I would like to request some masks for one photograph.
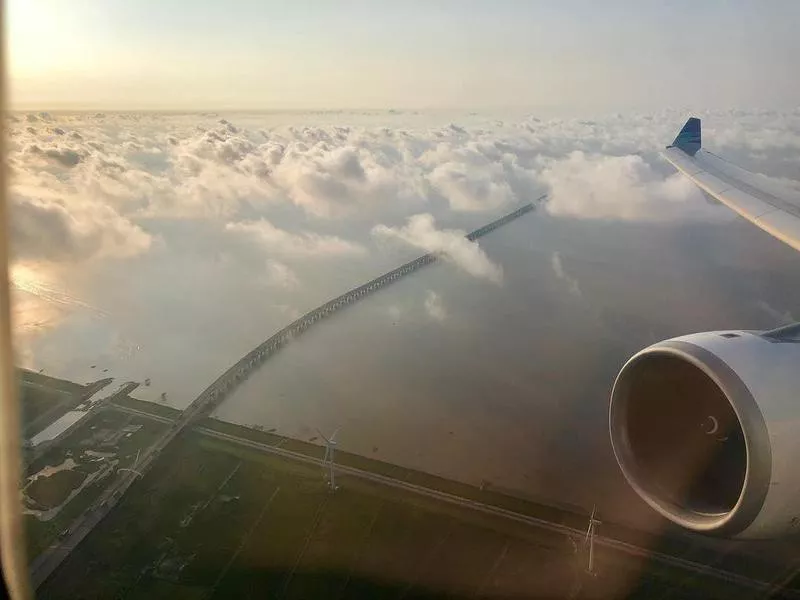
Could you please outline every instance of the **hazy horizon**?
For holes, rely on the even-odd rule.
[[[7,13],[10,102],[13,108],[75,108],[143,110],[339,109],[349,107],[424,109],[444,108],[569,107],[573,109],[652,110],[661,107],[795,106],[800,104],[800,83],[795,76],[794,57],[800,54],[800,41],[795,34],[800,18],[800,4],[787,0],[765,3],[748,1],[694,3],[684,0],[666,6],[574,0],[556,3],[470,0],[459,2],[321,2],[239,1],[222,4],[206,0],[145,1],[133,3],[116,0],[63,3],[56,0],[10,0]]]

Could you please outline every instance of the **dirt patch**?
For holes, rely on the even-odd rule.
[[[77,470],[63,470],[46,477],[40,477],[29,484],[25,490],[26,496],[35,503],[36,507],[41,510],[46,510],[57,507],[63,503],[74,489],[81,485],[87,475]]]

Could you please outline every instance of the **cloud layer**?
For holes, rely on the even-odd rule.
[[[617,156],[588,155],[580,151],[575,151],[563,159],[551,162],[541,171],[541,178],[547,185],[550,191],[546,206],[550,214],[583,218],[618,219],[636,221],[653,221],[681,218],[690,218],[700,212],[709,217],[715,211],[705,206],[701,200],[701,194],[688,179],[677,173],[664,177],[658,173],[638,155]]]
[[[148,223],[160,219],[195,219],[250,224],[264,220],[281,230],[284,220],[276,220],[274,212],[315,229],[314,220],[384,222],[427,212],[441,218],[451,214],[473,215],[476,223],[549,192],[547,210],[555,215],[582,218],[641,220],[712,218],[717,211],[703,202],[698,192],[661,161],[654,152],[673,136],[685,114],[677,112],[656,115],[608,116],[598,119],[462,117],[462,124],[434,125],[420,115],[384,117],[392,126],[375,126],[356,115],[337,119],[335,126],[310,117],[308,125],[263,124],[263,117],[238,116],[239,123],[213,116],[105,115],[19,116],[9,122],[13,215],[12,241],[19,257],[59,261],[79,261],[96,257],[129,257],[148,252],[158,234]],[[789,113],[730,113],[708,114],[706,138],[733,157],[780,180],[797,175],[793,160],[800,152],[800,115]]]
[[[208,369],[226,366],[253,336],[397,264],[414,252],[437,252],[470,276],[498,283],[503,280],[503,268],[463,234],[547,192],[544,209],[554,218],[617,220],[642,223],[676,220],[722,220],[735,218],[723,207],[711,205],[656,154],[687,117],[683,110],[655,114],[613,115],[590,118],[550,118],[520,114],[328,113],[293,115],[30,114],[8,116],[11,230],[17,272],[27,273],[15,312],[20,352],[36,361],[47,355],[63,357],[78,335],[87,348],[104,347],[110,356],[122,348],[147,348],[154,364],[164,364],[212,339],[232,353],[207,364]],[[794,185],[800,153],[800,112],[733,111],[703,114],[706,140],[725,156],[780,183]],[[577,293],[581,290],[557,253],[551,260],[552,270]],[[426,297],[425,308],[431,318],[444,314],[440,297]],[[260,311],[265,322],[257,329],[243,315]]]
[[[522,118],[518,120],[478,119],[471,125],[428,126],[420,117],[394,123],[393,127],[354,125],[262,126],[256,117],[242,117],[242,124],[211,116],[83,115],[15,120],[10,123],[13,196],[20,223],[14,234],[21,255],[64,256],[86,257],[94,254],[129,255],[147,250],[145,219],[256,220],[277,211],[330,220],[381,220],[389,215],[399,217],[421,212],[495,215],[549,191],[549,210],[554,214],[593,218],[653,219],[698,217],[686,208],[702,204],[696,192],[677,177],[653,152],[673,136],[684,115],[676,113],[595,120]],[[707,135],[733,154],[746,154],[745,166],[756,167],[769,157],[771,175],[790,176],[791,162],[779,173],[775,167],[800,150],[798,119],[795,115],[766,115],[767,131],[744,116],[717,114]],[[35,238],[46,239],[49,233],[52,249],[36,248]],[[780,163],[774,160],[776,147],[783,153]]]
[[[344,258],[358,256],[365,254],[366,250],[363,246],[340,238],[336,236],[327,236],[309,232],[292,233],[278,228],[264,218],[257,221],[233,222],[225,224],[225,230],[237,236],[249,239],[263,248],[271,254],[297,258]]]

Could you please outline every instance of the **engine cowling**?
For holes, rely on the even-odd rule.
[[[659,342],[637,353],[622,368],[613,387],[609,411],[610,436],[615,457],[627,481],[652,508],[678,525],[693,531],[746,538],[769,538],[800,532],[800,324],[769,332],[727,331],[698,333]]]

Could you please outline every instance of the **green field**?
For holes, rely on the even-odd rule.
[[[23,425],[26,431],[32,427],[36,427],[36,423],[43,423],[43,417],[58,407],[62,404],[70,403],[75,397],[71,393],[61,390],[35,386],[35,385],[24,383],[20,385],[20,403],[22,410]]]
[[[83,391],[87,386],[76,383],[66,380],[57,378],[27,369],[20,368],[17,370],[21,384],[31,384],[35,386],[50,388],[56,390],[60,390],[71,394]]]
[[[388,476],[393,478],[509,510],[517,513],[576,528],[586,528],[588,514],[577,507],[510,495],[494,489],[490,486],[483,489],[477,487],[359,455],[337,450],[337,463]],[[723,553],[697,542],[697,538],[687,538],[684,531],[665,521],[659,525],[664,534],[655,540],[653,534],[639,531],[604,520],[603,535],[639,546],[650,547],[663,553],[678,556],[697,562],[714,565],[719,568],[747,574],[752,577],[761,579],[773,577],[776,568],[768,561],[761,562],[757,556],[728,552]],[[199,426],[215,431],[269,445],[278,445],[284,449],[319,458],[323,451],[320,446],[301,440],[285,438],[279,435],[213,419],[205,419]]]
[[[38,590],[37,598],[193,599],[198,598],[461,598],[566,597],[581,590],[577,597],[661,597],[681,582],[691,583],[692,591],[683,588],[677,598],[728,598],[759,597],[731,586],[605,551],[598,551],[599,577],[584,575],[585,558],[567,537],[354,477],[341,476],[337,493],[328,492],[320,469],[190,431],[170,445],[146,476],[134,484],[116,509],[111,512]]]
[[[152,444],[163,432],[167,426],[149,419],[109,410],[100,410],[88,416],[57,445],[52,447],[27,467],[27,476],[33,475],[48,467],[60,465],[67,459],[73,459],[77,464],[73,469],[60,471],[48,477],[39,478],[26,488],[26,494],[35,502],[30,508],[48,509],[58,505],[91,474],[99,475],[101,470],[112,464],[114,468],[103,477],[88,485],[62,508],[56,516],[49,520],[41,520],[38,516],[29,514],[24,515],[27,537],[27,551],[31,559],[48,547],[68,525],[94,502],[116,474],[117,469],[132,466],[139,450]],[[129,436],[122,436],[115,444],[104,444],[94,437],[99,432],[116,432],[127,426],[142,426]],[[86,451],[101,453],[108,456],[92,456]]]

